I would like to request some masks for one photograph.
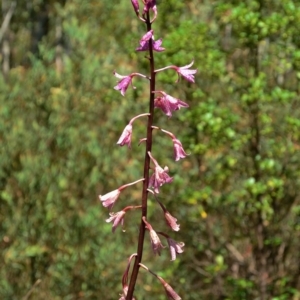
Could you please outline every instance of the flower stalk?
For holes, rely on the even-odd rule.
[[[143,249],[146,228],[142,217],[147,217],[147,208],[148,192],[148,188],[150,177],[149,171],[150,169],[150,158],[148,154],[152,149],[152,130],[154,115],[154,95],[153,91],[155,91],[155,64],[153,52],[153,40],[151,39],[147,42],[149,42],[149,60],[150,72],[149,95],[149,116],[147,126],[147,131],[144,162],[144,173],[143,175],[145,179],[143,183],[142,198],[142,215],[140,223],[138,242],[137,252],[137,256],[135,260],[132,272],[126,300],[132,299],[135,286],[138,274],[141,261],[142,261]],[[146,24],[148,33],[152,28],[152,24],[150,19],[150,15],[149,10],[146,15]]]
[[[171,255],[171,261],[175,260],[177,255],[183,252],[184,243],[175,241],[168,235],[162,232],[156,232],[151,225],[147,218],[148,200],[148,194],[152,193],[163,212],[163,216],[168,227],[176,232],[180,230],[180,226],[177,222],[176,218],[172,216],[163,203],[158,199],[158,195],[162,186],[173,181],[173,177],[169,175],[169,169],[166,165],[163,169],[154,157],[157,155],[152,153],[153,129],[160,130],[172,139],[174,152],[174,158],[176,162],[188,155],[183,148],[181,143],[174,134],[153,124],[154,118],[154,109],[159,107],[165,115],[170,118],[173,112],[179,110],[183,107],[190,107],[187,103],[168,94],[162,90],[156,90],[156,74],[169,69],[175,70],[178,76],[178,81],[181,76],[189,82],[194,82],[197,69],[190,69],[194,62],[182,67],[178,67],[173,65],[158,69],[155,69],[154,51],[159,52],[166,50],[162,46],[162,39],[155,40],[152,25],[158,14],[156,4],[156,0],[143,0],[144,6],[142,13],[140,15],[139,0],[131,0],[134,11],[136,15],[146,26],[146,32],[141,38],[139,42],[140,46],[135,51],[148,51],[147,57],[149,64],[149,75],[145,75],[135,72],[124,76],[114,72],[114,74],[119,80],[114,89],[118,91],[124,96],[130,84],[135,89],[132,83],[133,77],[138,76],[149,80],[149,103],[148,112],[140,114],[132,118],[125,127],[116,145],[122,146],[126,145],[131,148],[132,137],[133,133],[133,122],[140,117],[147,117],[146,133],[146,137],[140,139],[139,146],[142,142],[145,146],[145,150],[143,170],[143,178],[131,183],[126,184],[106,194],[98,196],[103,206],[111,210],[117,201],[120,195],[122,190],[139,182],[143,181],[141,200],[140,205],[135,206],[130,205],[117,212],[111,212],[109,218],[105,221],[112,224],[112,232],[114,233],[117,227],[124,225],[125,215],[132,213],[131,211],[139,208],[141,213],[136,253],[130,256],[127,267],[122,279],[123,292],[121,296],[120,300],[134,300],[133,296],[140,266],[145,269],[159,279],[165,290],[168,299],[180,300],[180,297],[166,281],[142,264],[145,234],[148,229],[153,253],[160,255],[164,248],[158,235],[164,236],[167,240]],[[131,273],[129,276],[130,264],[135,257]]]

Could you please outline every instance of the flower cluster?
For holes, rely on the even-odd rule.
[[[118,78],[118,82],[114,89],[120,92],[124,97],[130,85],[135,89],[132,83],[134,77],[139,77],[145,79],[149,82],[149,89],[150,99],[149,112],[140,114],[132,118],[125,127],[116,145],[131,147],[133,132],[133,122],[139,118],[147,117],[146,136],[139,141],[145,143],[144,178],[135,181],[124,185],[106,194],[98,196],[103,206],[111,210],[121,195],[123,189],[143,181],[142,197],[140,205],[136,206],[130,205],[117,212],[110,212],[110,215],[106,222],[112,222],[112,230],[114,233],[118,226],[124,226],[125,215],[129,214],[131,210],[141,209],[140,236],[138,240],[138,251],[130,256],[128,264],[122,279],[123,291],[120,300],[132,300],[137,277],[140,267],[144,268],[161,282],[169,299],[180,300],[180,296],[174,291],[169,284],[141,263],[144,242],[145,230],[149,232],[151,246],[154,253],[160,255],[164,248],[169,248],[171,261],[175,260],[178,254],[183,252],[184,243],[176,241],[163,231],[155,231],[147,217],[147,206],[149,195],[152,195],[162,211],[162,217],[165,221],[168,227],[175,232],[180,231],[180,226],[165,206],[158,198],[160,191],[165,184],[172,183],[173,177],[169,175],[169,170],[168,166],[162,167],[154,157],[152,150],[153,130],[156,128],[172,139],[173,146],[174,160],[177,161],[184,158],[188,155],[179,139],[172,133],[166,130],[153,125],[154,117],[154,108],[159,108],[168,118],[172,117],[172,114],[180,109],[190,107],[187,103],[169,94],[162,90],[155,90],[157,73],[170,69],[176,72],[178,76],[177,83],[181,77],[191,83],[195,82],[196,69],[191,69],[194,61],[187,65],[181,67],[174,65],[167,66],[159,69],[155,69],[153,52],[161,52],[165,50],[162,46],[162,39],[155,40],[152,24],[158,15],[158,12],[155,0],[143,0],[144,7],[141,13],[138,0],[131,0],[134,11],[139,19],[147,25],[147,30],[139,40],[139,46],[135,51],[148,51],[148,58],[150,65],[150,75],[145,75],[135,72],[128,75],[120,75],[114,71],[114,76]],[[128,283],[129,270],[131,262],[135,257],[129,284]],[[164,246],[160,238],[165,238],[168,246]]]

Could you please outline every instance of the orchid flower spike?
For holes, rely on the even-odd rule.
[[[110,192],[104,195],[99,195],[99,198],[102,203],[103,206],[109,208],[111,210],[119,196],[121,191],[129,186],[133,185],[144,180],[144,178],[143,178],[134,182],[126,184],[122,186],[117,189]]]
[[[194,59],[191,63],[182,67],[174,66],[168,66],[154,71],[157,73],[167,69],[173,69],[177,72],[178,76],[178,79],[175,81],[178,82],[179,81],[179,77],[181,76],[188,81],[192,83],[194,83],[194,74],[198,73],[197,72],[197,69],[188,69],[193,65],[194,61]]]
[[[159,165],[156,160],[152,156],[150,151],[148,151],[148,154],[155,166],[155,170],[151,177],[150,178],[149,183],[149,187],[153,187],[155,193],[159,193],[159,189],[163,184],[172,182],[173,180],[174,179],[167,174],[169,170],[165,165],[164,169],[161,167]]]
[[[172,116],[172,112],[178,110],[182,107],[189,107],[189,105],[183,101],[179,99],[173,97],[169,95],[162,91],[154,91],[154,93],[159,93],[163,96],[159,97],[157,97],[154,101],[154,106],[161,109],[168,117],[171,117]]]

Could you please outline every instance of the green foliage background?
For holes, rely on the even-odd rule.
[[[189,103],[191,108],[177,112],[169,120],[157,109],[156,123],[179,137],[190,156],[174,165],[170,141],[155,131],[154,154],[162,165],[169,165],[174,184],[162,187],[161,198],[170,212],[178,218],[182,228],[173,238],[186,242],[185,252],[173,263],[166,248],[161,257],[154,257],[147,239],[143,262],[173,285],[183,299],[271,300],[300,299],[300,175],[300,100],[300,5],[298,0],[222,1],[170,0],[158,2],[158,18],[154,25],[155,38],[162,38],[166,51],[155,56],[157,69],[169,64],[186,65],[194,58],[197,69],[196,84],[190,85],[182,80],[175,85],[176,76],[170,71],[158,75],[157,90],[163,90]],[[125,221],[126,233],[119,230],[113,235],[110,224],[105,223],[109,213],[99,204],[98,196],[142,176],[143,147],[136,144],[145,134],[142,120],[135,123],[132,150],[117,147],[115,143],[130,118],[148,110],[147,83],[135,79],[136,90],[128,90],[125,98],[113,89],[116,80],[111,73],[149,72],[145,55],[134,51],[145,29],[135,17],[130,1],[55,1],[33,0],[18,2],[10,25],[11,67],[8,75],[0,78],[0,298],[5,300],[24,299],[117,299],[122,290],[121,279],[129,255],[135,252],[138,232],[138,213],[133,211]],[[166,299],[162,288],[156,279],[141,271],[136,292],[138,299]],[[114,210],[140,202],[140,185],[125,190]],[[31,47],[40,15],[47,13],[48,20],[47,33],[38,41],[38,51],[34,52]],[[156,230],[165,230],[163,218],[154,202],[150,200],[149,221],[156,224]],[[63,42],[57,43],[57,29],[63,31]]]

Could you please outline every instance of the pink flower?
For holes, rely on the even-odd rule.
[[[169,246],[171,257],[171,261],[174,261],[176,258],[176,254],[184,253],[182,248],[186,245],[182,242],[177,242],[170,238],[167,238],[167,241]]]
[[[159,189],[163,184],[172,182],[173,178],[168,175],[168,167],[164,167],[164,169],[159,166],[157,162],[152,156],[150,152],[148,152],[148,154],[155,165],[155,169],[154,173],[150,178],[149,183],[149,187],[153,187],[155,193],[159,193]]]
[[[131,84],[134,90],[135,88],[132,84],[132,80],[134,76],[139,76],[143,78],[147,78],[148,77],[144,75],[139,73],[133,73],[129,75],[125,76],[119,74],[114,71],[114,76],[120,79],[118,82],[118,83],[114,88],[115,90],[119,90],[124,97],[126,91],[127,91],[129,85]]]
[[[164,279],[156,274],[147,267],[144,265],[140,263],[139,265],[150,273],[157,278],[161,282],[164,287],[166,293],[169,300],[180,300],[182,299],[173,289]]]
[[[172,133],[163,129],[161,129],[161,131],[167,134],[172,138],[174,149],[174,155],[175,161],[177,161],[181,159],[181,158],[185,158],[187,155],[187,153],[185,152],[181,143],[178,139],[176,139],[175,135]]]
[[[194,74],[198,73],[197,72],[197,69],[188,69],[193,65],[194,61],[191,62],[191,63],[187,65],[182,67],[174,66],[168,66],[154,71],[156,73],[169,69],[173,69],[177,72],[178,76],[177,82],[179,81],[179,77],[180,75],[188,81],[194,83]]]
[[[128,124],[124,129],[117,143],[118,145],[122,146],[127,145],[129,149],[130,147],[131,149],[131,145],[132,129],[132,125],[130,124]]]
[[[169,300],[181,300],[182,298],[176,293],[172,287],[159,276],[158,277],[158,278],[161,282],[163,285],[167,296]]]
[[[145,14],[151,9],[153,10],[154,14],[154,16],[152,20],[151,19],[151,23],[156,19],[157,15],[157,13],[156,0],[144,0],[145,5],[143,10],[143,14]]]
[[[177,231],[181,230],[180,229],[180,225],[176,223],[177,221],[177,219],[170,214],[162,203],[155,194],[155,193],[152,192],[154,195],[157,202],[158,202],[162,209],[164,213],[165,218],[168,226],[172,228],[172,230]]]
[[[148,31],[145,35],[144,34],[140,41],[140,45],[142,46],[146,44],[146,42],[150,40],[153,36],[153,30]]]
[[[122,91],[121,92],[121,93],[124,97],[126,90],[127,90],[129,85],[132,84],[132,80],[133,76],[132,74],[127,76],[123,76],[115,72],[114,71],[114,76],[122,80],[118,81],[118,84],[113,88],[116,90]],[[135,89],[135,88],[133,85],[132,87]]]
[[[144,8],[144,13],[148,12],[150,8],[151,9],[153,10],[154,7],[156,7],[156,0],[144,0],[145,5]]]
[[[179,77],[179,75],[180,75],[186,79],[188,81],[194,83],[194,74],[198,73],[197,72],[197,69],[190,70],[189,68],[193,65],[194,61],[191,62],[191,63],[185,66],[181,67],[177,67],[173,68],[177,71]],[[177,82],[179,79],[178,77],[178,79]]]
[[[112,232],[114,233],[117,226],[121,224],[123,228],[124,222],[124,217],[126,212],[123,210],[116,213],[110,213],[110,218],[105,221],[108,223],[114,221],[113,224],[112,228]]]
[[[152,249],[153,249],[154,254],[156,254],[161,255],[160,250],[164,248],[156,232],[152,229],[153,230],[149,230],[150,237]]]
[[[139,182],[144,180],[144,178],[143,178],[133,182],[123,185],[117,189],[108,193],[104,195],[99,195],[99,198],[102,203],[102,206],[110,208],[111,210],[119,196],[121,191],[129,186],[133,185]]]
[[[153,50],[158,51],[156,52],[161,52],[165,50],[165,48],[161,47],[162,41],[161,37],[160,39],[159,39],[156,41],[153,40]]]
[[[130,147],[131,149],[132,128],[133,129],[132,125],[135,120],[141,117],[147,116],[151,115],[148,113],[143,113],[145,114],[140,114],[131,119],[129,123],[124,129],[117,143],[118,145],[122,146],[127,145],[129,149]]]
[[[131,261],[133,258],[133,257],[137,256],[136,252],[135,254],[133,254],[129,257],[127,266],[122,278],[123,293],[122,294],[120,299],[118,300],[126,300],[126,298],[128,290],[128,275],[130,267]],[[135,300],[135,298],[132,298],[132,300]]]
[[[138,0],[131,0],[133,7],[137,16],[139,15],[139,5]]]
[[[157,234],[153,229],[150,223],[149,224],[144,216],[143,218],[142,218],[146,226],[149,231],[150,236],[151,244],[154,254],[156,254],[161,255],[160,250],[164,248]]]
[[[181,100],[173,97],[169,95],[162,91],[154,91],[163,95],[162,97],[159,97],[154,100],[154,106],[161,109],[168,117],[171,117],[172,116],[172,112],[178,110],[182,107],[189,107],[189,105]]]
[[[174,153],[175,161],[177,161],[181,159],[181,158],[185,158],[187,155],[187,153],[185,152],[181,143],[178,139],[174,138],[171,140],[173,141],[174,149]]]
[[[99,197],[100,201],[102,201],[102,205],[107,208],[112,209],[112,208],[114,205],[120,194],[120,190],[118,189],[115,190],[106,194],[102,196],[101,194]]]
[[[156,42],[152,37],[152,49],[157,52],[161,52],[165,50],[165,48],[161,47],[162,41],[162,39],[158,39]],[[148,41],[142,45],[140,43],[140,47],[136,48],[136,51],[145,51],[149,50],[149,41]]]
[[[177,219],[171,215],[168,211],[164,211],[166,212],[164,213],[166,221],[168,226],[172,228],[172,230],[177,231],[181,230],[180,229],[180,225],[176,223],[177,221]]]

